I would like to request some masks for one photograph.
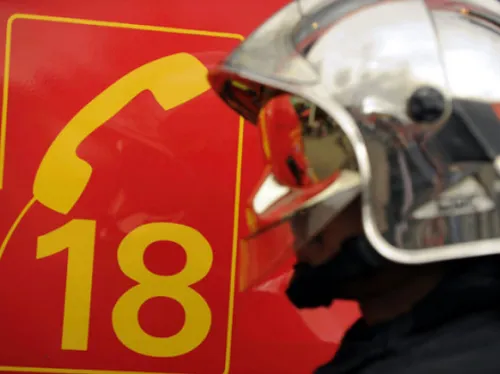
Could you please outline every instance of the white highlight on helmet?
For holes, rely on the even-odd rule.
[[[333,206],[337,206],[342,203],[334,199],[329,199],[329,198],[341,193],[351,190],[355,190],[355,197],[360,193],[361,189],[360,190],[361,181],[359,173],[351,170],[342,170],[339,176],[332,184],[310,199],[305,203],[304,208],[310,207],[320,202],[324,201],[324,204]]]
[[[464,22],[462,15],[456,13],[435,11],[434,16],[439,37],[442,48],[443,58],[451,93],[456,98],[493,102],[500,101],[500,76],[498,72],[500,68],[500,41],[496,32],[478,23]]]
[[[437,198],[425,204],[412,213],[414,219],[430,219],[445,216],[454,216],[484,212],[495,209],[495,204],[477,180],[469,176],[463,181],[445,191]]]
[[[405,110],[407,97],[420,85],[428,85],[446,90],[446,80],[439,57],[437,40],[426,9],[419,0],[404,2],[389,2],[367,7],[358,12],[337,21],[331,31],[324,34],[308,52],[308,59],[313,66],[321,66],[321,78],[330,94],[343,105],[362,106],[360,91],[366,96],[372,94],[386,99],[387,103],[398,109],[393,115],[397,117],[403,122],[408,121]],[[405,24],[403,24],[398,15],[405,15]],[[408,56],[413,56],[412,60],[408,61]],[[369,35],[365,30],[372,30]]]
[[[308,201],[306,206],[313,206],[320,203],[319,209],[311,209],[307,223],[310,232],[315,232],[318,227],[324,226],[324,224],[334,218],[348,206],[354,199],[360,195],[361,191],[361,184],[360,175],[356,172],[349,170],[342,170],[340,175],[331,185]]]
[[[336,180],[330,185],[319,193],[308,200],[301,206],[302,209],[311,207],[321,202],[332,208],[343,207],[361,193],[360,185],[361,183],[360,175],[356,172],[349,170],[342,170]],[[253,208],[256,214],[262,214],[280,199],[287,195],[292,189],[279,183],[275,178],[273,174],[270,174],[261,186],[253,199]],[[342,194],[344,195],[335,200],[335,196]],[[348,198],[345,192],[350,192]]]
[[[282,185],[277,182],[273,174],[270,174],[259,189],[254,198],[253,203],[253,208],[256,214],[260,214],[264,213],[269,207],[275,203],[281,198],[290,192],[290,188]]]

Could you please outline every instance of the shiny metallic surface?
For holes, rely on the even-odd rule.
[[[450,92],[454,98],[492,102],[500,102],[500,74],[498,73],[500,64],[500,44],[499,29],[492,26],[477,17],[464,15],[460,12],[451,12],[445,8],[433,11],[434,20],[441,47],[443,63],[446,71]]]
[[[261,109],[259,115],[259,125],[264,141],[264,149],[269,149],[269,174],[257,186],[256,191],[249,201],[247,208],[247,217],[251,217],[249,221],[250,235],[243,240],[238,257],[241,271],[239,279],[239,289],[244,290],[256,286],[269,276],[273,269],[294,256],[300,257],[306,255],[310,247],[306,245],[319,234],[331,220],[332,216],[341,212],[360,195],[360,178],[357,168],[356,158],[350,142],[342,130],[328,114],[312,103],[294,95],[284,93],[271,98]]]
[[[426,1],[421,0],[379,1],[360,0],[348,1],[329,1],[315,2],[299,1],[285,7],[260,29],[232,55],[213,77],[212,83],[228,74],[259,83],[270,98],[276,90],[289,92],[317,105],[340,127],[352,146],[360,175],[363,200],[363,222],[367,237],[380,254],[394,262],[415,264],[499,253],[498,207],[500,203],[495,187],[499,182],[494,161],[500,154],[500,131],[497,103],[500,98],[500,31],[498,4],[491,2]],[[258,54],[267,58],[256,63]],[[266,100],[261,97],[258,106]]]

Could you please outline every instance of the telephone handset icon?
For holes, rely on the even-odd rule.
[[[158,59],[148,63],[134,70],[118,80],[98,95],[75,115],[58,135],[49,148],[42,160],[36,175],[33,188],[34,198],[47,207],[62,214],[67,214],[77,202],[86,188],[92,173],[92,167],[85,161],[78,157],[76,152],[78,147],[90,134],[101,126],[121,110],[140,93],[146,90],[151,91],[156,100],[165,111],[176,107],[200,95],[210,88],[206,78],[207,68],[197,59],[188,53],[180,53]]]

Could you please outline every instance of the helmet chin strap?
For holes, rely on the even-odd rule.
[[[332,304],[334,300],[342,298],[341,288],[340,287],[343,283],[371,275],[387,261],[376,252],[365,236],[354,236],[343,241],[338,255],[318,266],[312,266],[308,264],[299,262],[295,266],[295,271],[286,291],[286,295],[293,305],[300,309],[307,308],[326,307]]]

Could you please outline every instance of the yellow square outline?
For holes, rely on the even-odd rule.
[[[0,133],[0,190],[3,190],[3,182],[5,159],[7,116],[8,96],[11,52],[12,30],[14,21],[19,19],[72,24],[117,28],[147,31],[153,31],[176,34],[192,35],[244,40],[243,36],[239,34],[201,30],[187,29],[158,26],[105,21],[65,17],[17,13],[11,15],[7,22],[5,51],[4,74],[2,106]],[[239,123],[234,204],[233,219],[233,231],[231,257],[230,284],[229,296],[228,325],[226,340],[225,365],[223,374],[229,374],[232,343],[236,266],[240,202],[241,174],[243,149],[244,119],[240,116]],[[83,369],[26,367],[18,366],[0,366],[0,372],[48,373],[61,374],[174,374],[170,373],[131,371]]]

